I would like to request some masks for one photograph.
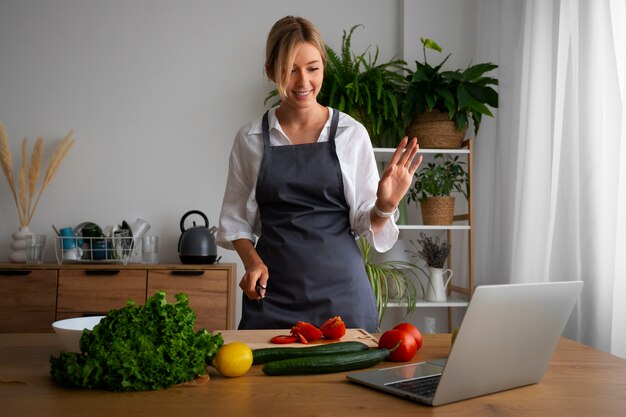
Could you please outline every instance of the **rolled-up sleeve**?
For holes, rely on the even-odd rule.
[[[253,130],[249,124],[242,127],[236,135],[229,159],[229,171],[222,206],[216,240],[218,245],[227,249],[234,249],[232,241],[244,238],[255,243],[260,229],[258,206],[256,202],[255,188],[263,149],[262,137],[258,134],[250,134]]]
[[[337,153],[341,166],[343,176],[345,196],[350,209],[350,220],[352,229],[354,233],[367,239],[377,252],[385,252],[391,249],[397,240],[399,231],[393,218],[390,218],[378,232],[374,234],[371,227],[370,213],[375,203],[378,184],[380,178],[370,139],[366,129],[362,125],[343,113],[336,138]]]

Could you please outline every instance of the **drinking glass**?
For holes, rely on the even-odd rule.
[[[159,258],[158,251],[159,248],[158,243],[158,236],[152,235],[147,235],[142,237],[142,263],[147,264],[154,264],[158,263]]]
[[[25,248],[26,252],[26,264],[43,264],[46,235],[40,234],[27,235],[25,240],[26,244]]]

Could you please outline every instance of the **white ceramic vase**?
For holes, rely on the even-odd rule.
[[[448,269],[429,267],[429,281],[426,293],[426,301],[441,302],[448,300],[447,299],[446,289],[453,275],[453,270]]]
[[[34,234],[30,231],[28,226],[21,226],[18,231],[12,234],[13,241],[10,246],[12,250],[9,254],[9,261],[13,263],[26,263],[26,252],[25,247],[26,243],[25,240],[26,236]]]

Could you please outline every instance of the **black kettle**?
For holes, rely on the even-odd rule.
[[[209,224],[207,216],[199,210],[192,210],[183,215],[180,222],[181,235],[178,244],[178,250],[180,259],[183,264],[211,264],[215,262],[217,258],[217,247],[214,234],[217,229],[216,227],[209,228]],[[204,219],[205,226],[196,226],[195,220],[192,227],[185,230],[185,221],[189,215],[199,215]]]

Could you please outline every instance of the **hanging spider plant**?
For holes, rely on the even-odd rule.
[[[406,305],[405,318],[415,309],[416,305],[417,293],[416,288],[413,282],[410,278],[411,275],[418,278],[416,271],[421,269],[416,265],[409,262],[401,261],[388,261],[377,263],[373,262],[371,244],[364,238],[359,238],[357,242],[363,258],[367,275],[373,290],[377,305],[378,313],[378,329],[380,330],[381,323],[389,303],[390,299],[390,290],[394,288],[397,290],[397,296],[393,297],[394,301]],[[421,281],[417,279],[424,295],[425,293]]]

